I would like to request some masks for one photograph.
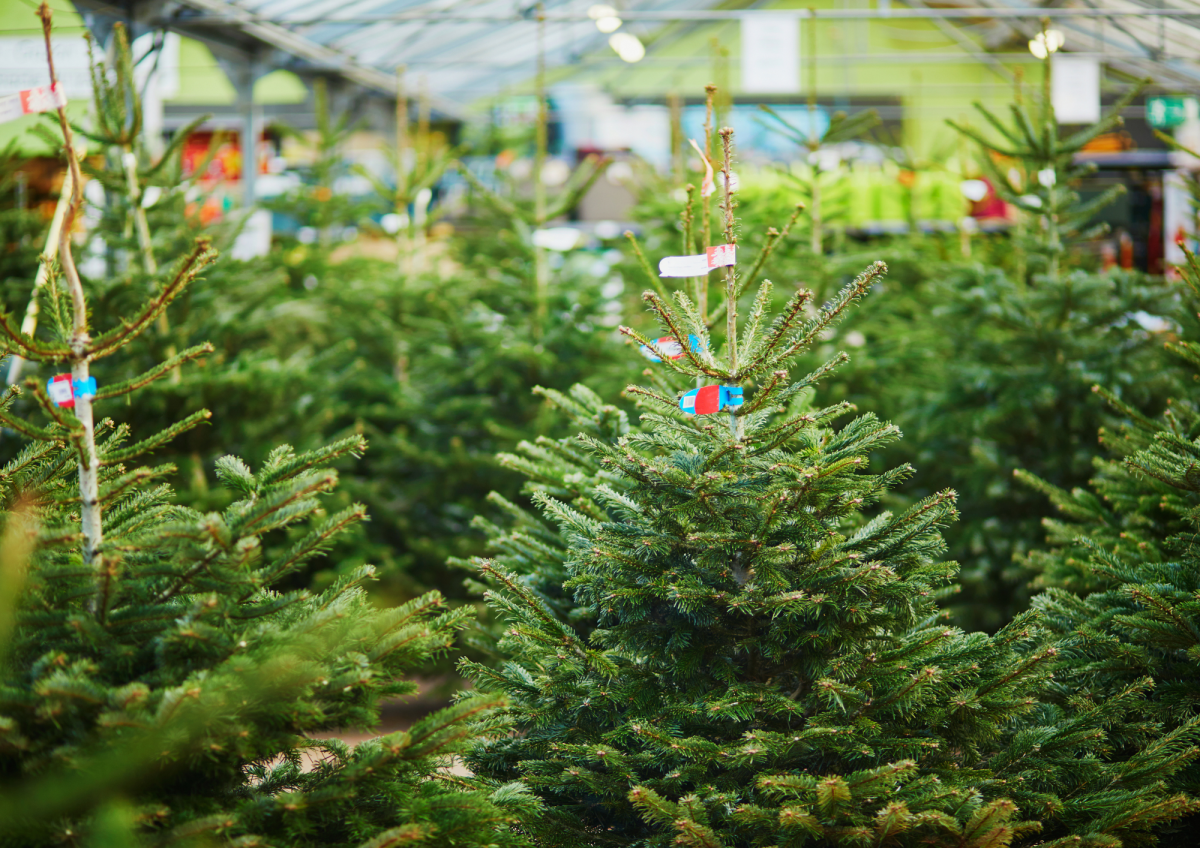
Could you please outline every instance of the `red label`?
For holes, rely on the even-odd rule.
[[[696,415],[700,415],[711,414],[719,411],[720,407],[720,385],[711,385],[700,388],[696,393],[694,410]]]
[[[713,268],[733,265],[735,262],[735,246],[730,244],[708,247],[706,251],[709,269]]]
[[[70,409],[74,408],[75,403],[72,377],[68,375],[56,375],[47,387],[51,400],[61,407]]]

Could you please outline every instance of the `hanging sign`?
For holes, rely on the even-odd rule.
[[[800,92],[801,77],[800,58],[800,29],[798,20],[792,15],[766,12],[752,12],[740,22],[741,36],[741,90],[746,93],[763,94],[795,94]]]
[[[674,336],[666,336],[653,340],[657,347],[671,359],[675,360],[681,358],[685,353],[682,345]],[[649,345],[640,345],[640,352],[652,362],[661,362],[660,358]],[[692,350],[698,353],[700,349],[700,340],[695,334],[689,334],[688,339]]]
[[[76,398],[89,398],[94,397],[97,391],[97,385],[95,377],[90,377],[83,381],[76,381],[67,373],[53,376],[46,384],[47,393],[52,401],[61,408],[74,409]]]
[[[28,114],[46,112],[68,104],[62,85],[57,83],[52,86],[43,86],[21,91],[16,94],[0,98],[0,123],[10,122]]]
[[[1051,98],[1056,118],[1059,124],[1088,124],[1098,122],[1102,116],[1101,101],[1101,77],[1100,64],[1097,59],[1055,53],[1052,59]]]
[[[666,257],[659,262],[660,277],[691,277],[704,276],[712,269],[724,266],[731,266],[735,264],[736,246],[727,244],[707,248],[704,254],[684,256]]]
[[[711,385],[691,390],[681,397],[679,403],[680,409],[686,413],[696,415],[705,415],[715,413],[726,407],[737,407],[743,404],[743,388]]]

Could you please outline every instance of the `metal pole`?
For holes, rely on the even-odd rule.
[[[262,130],[262,108],[254,103],[254,85],[257,75],[257,64],[251,60],[239,65],[237,76],[236,88],[241,116],[240,142],[242,158],[243,205],[248,208],[254,205],[256,198],[255,186],[258,166],[257,157],[258,144]]]

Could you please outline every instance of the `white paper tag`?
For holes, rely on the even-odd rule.
[[[48,394],[51,400],[57,405],[62,406],[68,404],[73,404],[74,393],[72,381],[68,380],[52,380],[47,383]]]
[[[0,98],[0,123],[11,121],[28,114],[46,112],[67,104],[67,99],[60,83],[52,86],[43,86],[25,90],[11,96]]]
[[[704,254],[686,256],[664,257],[659,264],[660,277],[689,277],[704,276],[711,270],[718,267],[735,265],[736,246],[727,244],[707,248]]]

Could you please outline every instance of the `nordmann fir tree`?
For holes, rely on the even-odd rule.
[[[1120,125],[1120,111],[1137,92],[1131,89],[1097,123],[1062,138],[1050,97],[1051,62],[1046,60],[1041,98],[1023,98],[1012,105],[1008,121],[979,106],[994,138],[966,126],[955,126],[982,147],[981,165],[998,193],[1027,220],[1026,235],[1013,235],[1012,248],[1026,258],[1014,272],[972,263],[948,269],[930,285],[924,322],[897,357],[918,369],[902,375],[900,403],[895,415],[911,438],[912,460],[921,467],[942,469],[961,497],[962,522],[946,534],[952,556],[969,565],[963,576],[963,594],[955,608],[972,627],[995,629],[1028,603],[1012,558],[1038,543],[1041,507],[1032,493],[1013,485],[1012,470],[1023,467],[1066,489],[1085,482],[1097,448],[1093,439],[1105,411],[1089,388],[1098,382],[1132,405],[1145,410],[1160,402],[1169,382],[1156,372],[1157,339],[1134,319],[1140,313],[1175,318],[1172,292],[1158,280],[1138,271],[1114,269],[1101,273],[1086,271],[1072,249],[1105,228],[1092,219],[1122,190],[1119,186],[1082,202],[1075,182],[1095,167],[1075,160],[1089,140]],[[935,357],[917,355],[930,338],[945,354]]]
[[[1128,756],[1128,747],[1147,734],[1176,732],[1200,722],[1200,607],[1196,601],[1200,580],[1200,557],[1196,549],[1200,497],[1200,414],[1193,380],[1179,383],[1179,392],[1159,419],[1152,419],[1128,407],[1101,386],[1094,389],[1111,403],[1124,422],[1100,433],[1109,456],[1097,460],[1091,486],[1065,491],[1027,472],[1017,473],[1021,480],[1048,496],[1060,517],[1045,520],[1048,548],[1031,552],[1025,562],[1045,591],[1033,600],[1052,631],[1063,636],[1058,695],[1062,698],[1101,703],[1134,684],[1151,687],[1145,713],[1115,732],[1114,758]],[[1188,288],[1187,303],[1194,310],[1200,307],[1200,262],[1189,252],[1182,274]],[[1193,369],[1200,368],[1200,343],[1178,338],[1165,347]],[[1194,763],[1173,778],[1174,785],[1193,793],[1200,791],[1200,768]]]
[[[494,520],[478,515],[471,525],[486,536],[493,562],[506,572],[519,575],[523,585],[537,594],[557,616],[570,623],[583,638],[595,624],[593,613],[573,603],[572,593],[564,588],[568,541],[549,516],[540,515],[493,490],[487,500],[500,511]],[[554,439],[541,434],[533,442],[521,440],[514,451],[497,455],[498,464],[527,478],[521,494],[534,499],[547,495],[599,520],[611,517],[597,498],[597,487],[622,487],[627,481],[602,464],[600,457],[579,448],[573,437]],[[596,439],[612,443],[632,432],[627,414],[583,384],[573,385],[567,393],[539,385],[533,391],[569,418],[570,426]],[[716,190],[710,156],[706,152],[700,166],[706,175],[697,202],[695,185],[686,185],[686,206],[678,215],[677,234],[683,254],[702,253],[714,246],[713,195]],[[738,280],[738,297],[751,288],[783,244],[804,207],[797,203],[781,230],[767,226],[749,273]],[[710,279],[708,275],[687,279],[687,291],[706,327],[711,330],[725,314],[724,302],[709,310]],[[643,273],[647,282],[664,300],[672,297],[650,265],[637,238],[629,231],[625,232],[635,273]],[[473,644],[493,656],[504,623],[488,619],[474,633]],[[713,150],[716,85],[706,85],[706,114],[703,152]],[[484,575],[484,582],[468,579],[466,587],[477,595],[498,585]],[[653,367],[643,374],[666,393],[675,390]],[[486,561],[478,556],[469,561],[454,557],[452,565],[477,571]],[[659,180],[657,185],[666,194],[667,181]],[[652,353],[649,347],[642,347],[643,354]]]
[[[467,757],[476,774],[501,783],[519,779],[541,798],[547,809],[525,825],[540,845],[1004,845],[1039,828],[1021,815],[1055,819],[1050,830],[1088,835],[1069,844],[1114,844],[1114,837],[1178,815],[1184,800],[1163,800],[1159,788],[1110,778],[1106,786],[1132,814],[1118,821],[1097,822],[1086,801],[1062,801],[1045,788],[1065,769],[1091,767],[1082,741],[1100,738],[1106,715],[1030,729],[1016,744],[1003,739],[1006,726],[1033,710],[1055,650],[1018,654],[1036,637],[1028,615],[995,637],[963,633],[939,623],[934,597],[953,578],[954,564],[942,562],[938,527],[954,517],[953,494],[945,491],[899,516],[861,514],[912,472],[906,467],[868,475],[866,453],[898,435],[895,428],[864,416],[835,431],[831,421],[848,411],[844,403],[817,410],[802,403],[807,389],[845,358],[841,355],[795,382],[787,367],[885,272],[877,263],[811,318],[804,315],[809,292],[800,290],[771,326],[764,325],[771,284],[763,282],[744,327],[737,308],[738,274],[730,268],[725,277],[726,336],[720,353],[689,295],[644,297],[674,338],[699,337],[676,361],[656,342],[626,331],[659,355],[675,383],[712,382],[757,393],[725,415],[693,419],[680,414],[679,397],[635,386],[628,391],[660,411],[643,415],[643,429],[610,441],[582,435],[579,451],[593,453],[607,478],[587,491],[596,508],[581,510],[543,491],[535,499],[566,540],[564,587],[597,628],[585,638],[524,576],[484,562],[490,605],[508,619],[499,667],[463,664],[480,687],[463,701],[507,691],[513,704],[486,720],[490,737]],[[723,207],[727,243],[735,244],[732,192],[726,189]],[[732,131],[723,130],[727,188]],[[535,539],[520,554],[528,561],[539,556]]]
[[[308,560],[325,552],[336,535],[365,517],[359,505],[326,515],[320,500],[337,485],[328,463],[365,447],[358,437],[301,456],[279,447],[256,473],[232,456],[218,462],[219,477],[238,498],[224,513],[203,514],[173,505],[161,480],[172,468],[128,468],[125,464],[204,417],[205,413],[127,448],[128,426],[93,421],[92,405],[137,389],[209,350],[203,345],[117,386],[93,388],[89,367],[148,330],[158,315],[213,257],[202,241],[181,261],[161,289],[134,317],[92,336],[83,285],[74,268],[70,235],[82,201],[77,188],[66,215],[60,250],[63,274],[50,274],[42,300],[55,340],[20,334],[8,313],[0,313],[3,348],[41,362],[71,364],[74,407],[61,407],[32,380],[25,385],[51,420],[44,428],[13,414],[14,388],[0,401],[0,419],[31,442],[0,474],[0,802],[0,845],[193,845],[218,839],[244,845],[506,845],[518,840],[507,827],[515,807],[529,815],[528,796],[515,786],[484,795],[442,770],[448,754],[469,735],[463,721],[488,700],[434,713],[410,729],[357,745],[312,738],[340,727],[369,727],[378,721],[380,698],[411,693],[416,687],[400,678],[451,643],[464,615],[444,612],[440,597],[432,593],[398,609],[376,610],[360,589],[372,571],[363,567],[318,595],[280,585]],[[68,166],[79,176],[69,124],[58,109]],[[52,82],[57,82],[50,50],[51,13],[44,3],[41,10]]]
[[[306,260],[296,264],[291,270],[301,279],[310,272],[322,277],[328,271],[329,255],[345,227],[356,225],[363,217],[378,209],[380,203],[373,199],[360,199],[336,190],[339,179],[354,172],[346,161],[345,146],[360,126],[349,109],[336,116],[332,112],[327,82],[322,77],[313,82],[313,111],[316,130],[311,139],[301,131],[282,123],[274,124],[276,129],[311,147],[313,157],[306,184],[264,201],[261,206],[292,219],[302,228],[310,228],[316,231],[316,243],[311,251],[300,251]],[[247,157],[244,167],[254,167],[254,163]]]
[[[363,166],[356,166],[355,172],[369,181],[376,193],[404,223],[396,228],[397,271],[411,276],[424,267],[425,232],[423,219],[432,195],[432,187],[439,182],[455,157],[463,150],[451,148],[442,135],[431,131],[429,97],[423,89],[418,99],[418,118],[415,133],[411,132],[408,100],[404,83],[404,69],[402,65],[397,69],[396,136],[395,147],[387,151],[394,178],[393,186]]]

